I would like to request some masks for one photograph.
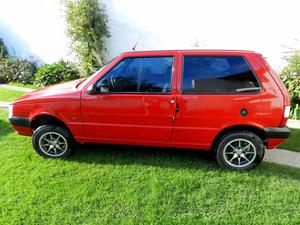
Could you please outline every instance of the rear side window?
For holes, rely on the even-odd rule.
[[[225,94],[248,93],[255,93],[260,92],[261,88],[259,83],[248,64],[243,57],[239,56],[184,56],[183,76],[182,83],[182,92],[188,94],[196,93],[203,94]]]
[[[131,58],[127,58],[123,60],[119,63],[102,78],[96,85],[96,89],[99,88],[107,90],[104,92],[115,93],[170,93],[171,83],[171,77],[173,62],[173,57],[136,57]]]

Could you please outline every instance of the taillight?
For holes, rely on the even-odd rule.
[[[289,117],[290,111],[290,106],[285,106],[284,109],[284,113],[280,126],[283,127],[285,126]]]
[[[284,118],[288,118],[290,113],[290,109],[291,107],[289,106],[285,106],[284,113]]]

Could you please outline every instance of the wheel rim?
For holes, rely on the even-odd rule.
[[[253,143],[248,140],[244,139],[235,139],[231,141],[224,147],[223,155],[226,162],[231,166],[240,168],[241,167],[245,167],[251,164],[255,159],[257,154],[257,150]]]
[[[40,137],[39,142],[39,146],[40,148],[43,152],[45,154],[52,157],[58,157],[62,155],[67,151],[68,147],[68,143],[65,137],[62,135],[56,132],[47,132]]]

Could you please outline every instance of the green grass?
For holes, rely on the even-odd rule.
[[[8,84],[13,86],[22,87],[34,89],[38,89],[40,88],[36,85],[32,84],[26,84],[15,82],[9,82]]]
[[[287,141],[279,146],[279,148],[286,149],[298,152],[300,152],[300,129],[298,129],[290,128],[291,132],[288,141]]]
[[[0,88],[0,101],[13,101],[22,95],[26,93],[25,92],[13,90],[8,89],[4,88]]]
[[[0,110],[0,224],[177,224],[225,223],[234,224],[295,224],[300,222],[299,206],[300,202],[300,170],[263,162],[257,169],[249,172],[237,172],[221,170],[209,154],[198,151],[137,147],[97,145],[84,145],[77,150],[74,155],[66,159],[45,159],[37,155],[32,148],[30,137],[17,136],[9,126],[6,116],[6,111]]]

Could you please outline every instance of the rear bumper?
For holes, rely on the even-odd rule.
[[[287,127],[267,127],[265,128],[264,129],[265,133],[267,138],[270,139],[268,138],[283,139],[287,139],[289,137],[290,131]]]
[[[289,136],[290,132],[290,130],[286,127],[268,127],[264,128],[264,129],[267,139],[267,147],[270,149],[276,148],[279,145],[286,141]]]

